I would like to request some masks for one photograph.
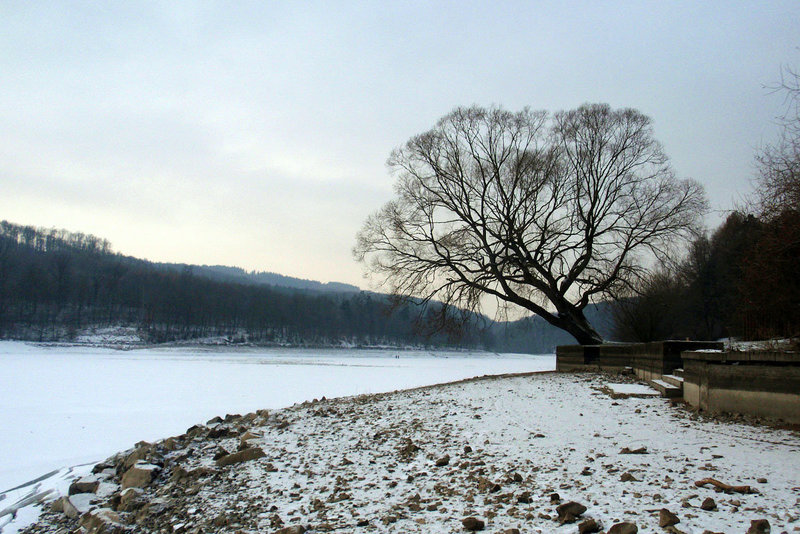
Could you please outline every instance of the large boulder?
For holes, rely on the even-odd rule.
[[[580,515],[582,515],[587,509],[585,505],[572,501],[557,506],[556,511],[558,515],[557,520],[561,523],[574,523]]]
[[[125,489],[133,487],[146,487],[154,480],[158,473],[159,467],[155,465],[142,462],[139,462],[134,465],[124,473],[121,484],[121,488]]]
[[[129,512],[137,510],[146,504],[142,497],[143,493],[144,493],[142,489],[137,487],[130,487],[121,492],[118,506],[118,510],[125,512]]]
[[[78,524],[85,529],[86,534],[112,534],[124,531],[124,526],[121,524],[119,514],[108,508],[102,508],[89,511],[82,515]]]
[[[99,477],[91,475],[77,479],[70,484],[68,494],[71,495],[82,493],[96,493],[100,483]]]
[[[127,471],[136,464],[146,459],[147,455],[152,451],[152,444],[145,442],[139,442],[133,451],[125,457],[122,463],[121,470],[123,472]]]
[[[87,512],[92,506],[92,501],[96,500],[96,496],[91,493],[80,493],[62,497],[60,508],[66,516],[72,519],[77,518]]]

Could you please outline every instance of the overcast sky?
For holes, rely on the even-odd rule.
[[[0,219],[28,225],[64,228],[108,238],[116,251],[152,260],[230,265],[325,281],[335,280],[368,287],[350,253],[362,221],[392,196],[392,181],[384,164],[390,152],[458,105],[500,105],[513,111],[525,106],[553,111],[572,108],[586,102],[606,102],[615,107],[634,107],[653,118],[656,136],[664,145],[679,176],[695,178],[705,185],[714,210],[727,210],[750,189],[755,149],[776,138],[783,99],[764,88],[778,81],[782,65],[800,65],[800,1],[733,2],[329,2],[7,2],[0,2]],[[708,220],[716,226],[721,214]]]

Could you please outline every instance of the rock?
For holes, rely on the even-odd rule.
[[[178,465],[173,471],[170,477],[171,482],[181,483],[189,478],[189,473],[182,467]]]
[[[193,439],[204,434],[207,430],[206,426],[198,425],[194,425],[188,429],[187,428],[186,434],[189,439]]]
[[[485,529],[485,523],[481,520],[474,517],[467,517],[462,520],[462,524],[466,530],[471,531],[477,531]]]
[[[751,525],[748,530],[746,534],[770,534],[771,528],[769,521],[765,519],[760,519],[758,520],[752,520]]]
[[[420,449],[420,448],[409,439],[405,439],[405,443],[399,450],[399,454],[401,458],[407,461],[411,459]]]
[[[579,531],[579,534],[587,534],[596,533],[601,531],[601,525],[594,519],[589,519],[580,523],[578,527]]]
[[[78,524],[85,529],[86,534],[110,534],[121,531],[125,528],[120,522],[120,518],[118,514],[109,508],[101,508],[99,509],[91,510],[82,515]]]
[[[640,481],[636,478],[635,478],[633,474],[629,472],[626,472],[620,477],[620,481],[625,482],[633,482]]]
[[[642,447],[635,449],[631,449],[627,447],[624,447],[624,448],[620,450],[619,454],[648,454],[647,449],[646,447]]]
[[[556,511],[558,515],[557,519],[561,524],[575,522],[579,516],[583,514],[587,509],[585,505],[572,501],[556,506]]]
[[[100,483],[97,477],[91,476],[83,477],[72,482],[69,487],[68,494],[72,495],[80,493],[96,493]]]
[[[293,525],[281,529],[274,532],[274,534],[303,534],[306,532],[306,528],[301,525]]]
[[[609,530],[607,534],[638,534],[638,528],[636,524],[628,522],[622,522],[613,525]]]
[[[757,482],[761,484],[765,484],[769,481],[765,478],[762,477],[757,479]]]
[[[222,438],[231,437],[236,435],[235,431],[222,424],[220,424],[208,430],[207,437],[210,439],[217,439]]]
[[[467,454],[471,453],[474,450],[468,445],[467,444],[464,448],[464,453]]]
[[[673,534],[687,534],[676,527],[674,526],[667,526],[669,527],[665,527],[665,531],[670,533]]]
[[[448,465],[450,461],[450,455],[446,455],[436,460],[435,464],[437,467],[441,467],[446,466]]]
[[[510,528],[508,529],[504,530],[499,534],[521,534],[519,529],[515,528]]]
[[[220,467],[236,464],[265,457],[266,455],[262,449],[258,447],[252,447],[220,458],[216,460],[216,465]]]
[[[221,417],[217,416],[207,421],[207,423],[205,424],[210,425],[217,424],[222,422],[223,420]]]
[[[58,512],[63,513],[64,511],[64,497],[63,497],[56,499],[51,503],[50,507],[53,512]]]
[[[132,487],[124,490],[120,493],[120,496],[118,508],[119,511],[128,512],[134,511],[144,506],[145,502],[141,497],[143,493],[143,490],[137,487]]]
[[[530,504],[532,501],[532,497],[530,492],[528,491],[524,491],[524,492],[520,494],[517,498],[517,502],[523,504]]]
[[[709,497],[708,497],[701,503],[700,508],[707,511],[712,511],[717,509],[717,507],[716,503],[713,498]]]
[[[163,498],[154,498],[143,506],[136,512],[135,520],[139,525],[147,521],[152,521],[154,517],[160,516],[169,513],[173,507],[171,500]]]
[[[672,526],[680,522],[679,518],[673,513],[667,509],[665,507],[659,511],[659,526],[663,528],[663,527],[667,527]]]
[[[552,493],[550,496],[550,500],[551,504],[556,504],[560,502],[560,495],[557,493]]]
[[[121,487],[124,489],[132,487],[145,487],[151,483],[157,474],[159,468],[155,465],[139,462],[126,471],[122,478]]]
[[[91,507],[91,501],[97,498],[94,494],[86,493],[76,494],[66,497],[62,497],[62,508],[65,515],[70,518],[73,519],[77,518],[88,511]]]
[[[245,433],[240,436],[240,441],[246,442],[246,441],[254,439],[262,438],[263,436],[257,433],[255,433],[249,430],[248,429]]]

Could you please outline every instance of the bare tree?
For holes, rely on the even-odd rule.
[[[800,211],[800,74],[788,67],[783,69],[781,82],[774,90],[784,93],[786,101],[786,111],[780,119],[782,130],[780,140],[763,148],[755,157],[759,172],[756,178],[755,209],[762,218],[773,219],[786,210]]]
[[[573,335],[580,344],[602,343],[602,339],[584,316],[583,309],[643,272],[643,258],[663,255],[672,241],[688,237],[707,206],[702,187],[694,181],[676,179],[658,142],[652,136],[651,119],[632,109],[614,110],[600,103],[550,115],[545,111],[459,108],[442,118],[433,129],[415,137],[393,152],[387,164],[396,176],[396,197],[368,219],[357,237],[354,255],[389,285],[393,294],[435,300],[477,311],[483,296],[493,296],[500,304],[525,308]]]

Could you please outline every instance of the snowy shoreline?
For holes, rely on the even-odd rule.
[[[706,419],[658,397],[608,395],[608,385],[620,378],[591,374],[528,373],[502,376],[481,377],[393,392],[300,403],[285,409],[215,419],[182,435],[122,453],[98,469],[108,497],[98,498],[100,508],[113,503],[118,511],[89,514],[83,521],[105,521],[115,528],[149,532],[168,527],[176,532],[273,532],[293,524],[324,531],[404,532],[461,532],[463,518],[478,517],[494,532],[517,528],[524,532],[575,532],[576,524],[559,524],[553,494],[558,493],[562,503],[574,500],[587,508],[577,521],[594,519],[606,529],[624,520],[644,531],[659,531],[659,509],[667,508],[681,519],[673,528],[688,534],[710,531],[745,532],[753,520],[768,519],[774,532],[797,530],[800,499],[800,435],[796,432]],[[155,478],[140,489],[128,489],[122,499],[114,486],[137,460],[147,461]],[[706,477],[753,488],[757,493],[722,493],[694,484]],[[30,532],[50,532],[61,526],[77,526],[60,512],[47,512]],[[236,457],[238,451],[251,459],[220,464],[223,453]]]

